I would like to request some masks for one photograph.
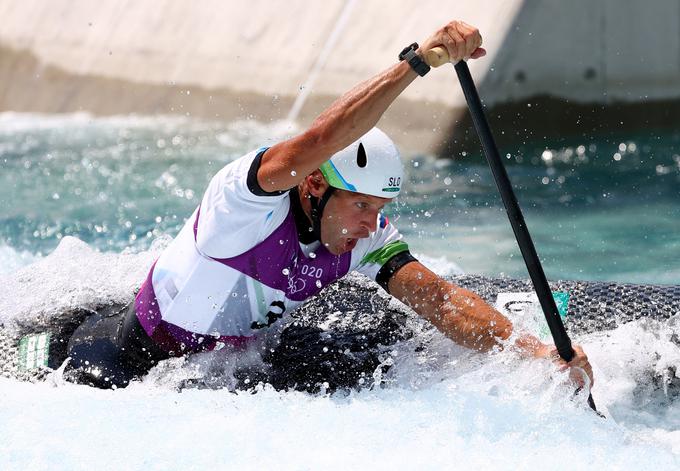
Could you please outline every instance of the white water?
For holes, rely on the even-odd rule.
[[[598,368],[593,396],[610,418],[600,419],[579,399],[571,401],[572,386],[550,363],[521,360],[506,352],[485,355],[471,353],[433,332],[422,333],[428,350],[415,354],[408,345],[396,349],[386,381],[389,387],[331,396],[276,391],[264,386],[255,394],[223,390],[174,389],[179,381],[205,365],[226,360],[210,354],[195,357],[185,364],[177,360],[158,366],[146,379],[123,390],[103,391],[65,383],[55,374],[44,384],[28,384],[0,378],[0,469],[203,469],[641,469],[668,470],[680,467],[680,400],[671,401],[653,379],[680,370],[680,350],[670,337],[679,332],[679,318],[661,324],[651,320],[625,325],[614,331],[577,338]],[[0,278],[0,320],[56,315],[62,309],[108,300],[121,301],[141,281],[163,240],[147,253],[99,253],[74,238],[65,238],[55,253]],[[456,272],[456,267],[442,258],[432,265],[442,274]]]
[[[0,275],[7,274],[17,270],[21,267],[29,264],[38,258],[34,255],[27,251],[22,251],[20,252],[6,245],[0,245]]]

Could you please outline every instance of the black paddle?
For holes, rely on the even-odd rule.
[[[499,191],[515,236],[558,352],[562,359],[568,362],[572,360],[575,354],[569,337],[565,329],[548,283],[505,168],[498,151],[497,147],[487,120],[475,85],[466,62],[460,60],[454,67],[458,76],[476,130],[480,139],[487,160]],[[426,60],[432,67],[448,61],[448,53],[442,48],[434,48],[426,53]],[[596,413],[597,410],[591,393],[588,398],[588,404]]]

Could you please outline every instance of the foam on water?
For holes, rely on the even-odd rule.
[[[223,352],[198,355],[188,361],[175,359],[158,366],[145,380],[119,391],[105,391],[64,383],[56,373],[44,384],[28,384],[0,378],[0,468],[5,469],[194,469],[228,468],[233,469],[410,469],[594,469],[676,469],[680,464],[680,402],[669,388],[680,388],[679,316],[665,323],[648,320],[627,324],[615,330],[577,338],[598,367],[593,396],[610,418],[603,421],[589,410],[582,395],[574,399],[572,383],[549,362],[522,360],[509,351],[481,355],[457,346],[433,329],[423,330],[417,342],[398,344],[386,359],[392,366],[383,380],[386,387],[330,396],[278,391],[260,385],[255,393],[175,388],[184,378],[231,363],[252,361]],[[126,299],[143,278],[165,240],[158,242],[151,251],[138,253],[99,253],[77,239],[64,238],[55,253],[0,279],[0,312],[5,319],[49,316],[60,310]],[[433,265],[443,274],[457,270],[443,258]],[[426,350],[416,349],[416,344],[427,344]]]
[[[445,256],[435,257],[423,254],[415,253],[414,256],[422,263],[436,273],[442,276],[449,276],[461,274],[464,274],[463,270],[455,263],[448,260]]]
[[[98,252],[80,240],[72,237],[64,237],[55,251],[47,257],[41,259],[10,274],[0,276],[0,323],[6,323],[10,328],[13,323],[33,319],[45,319],[76,308],[90,309],[109,303],[123,303],[127,302],[146,276],[151,265],[169,239],[159,239],[149,251],[137,253],[132,252],[119,254]]]
[[[466,367],[464,356],[460,373],[420,388],[393,387],[344,395],[314,396],[294,392],[282,393],[263,386],[257,393],[230,393],[225,390],[185,390],[181,393],[141,382],[121,391],[99,391],[82,386],[64,385],[54,388],[46,384],[30,385],[0,379],[4,399],[0,405],[0,461],[5,469],[87,469],[96,465],[98,469],[257,469],[508,469],[675,469],[680,463],[677,433],[652,428],[639,432],[611,419],[601,420],[582,403],[571,401],[571,391],[548,363],[522,362],[500,355],[473,360],[474,368]]]
[[[0,275],[7,274],[12,272],[36,260],[38,257],[28,251],[18,251],[11,247],[3,244],[4,245],[0,245]]]

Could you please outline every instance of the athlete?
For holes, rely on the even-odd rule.
[[[409,84],[429,70],[420,54],[436,46],[445,46],[452,62],[485,56],[479,31],[461,21],[452,21],[432,34],[419,48],[415,43],[402,51],[399,62],[343,95],[322,113],[305,132],[271,147],[255,150],[222,168],[210,182],[200,204],[150,270],[133,303],[125,312],[98,313],[80,327],[69,342],[70,369],[85,376],[84,381],[103,387],[125,386],[131,378],[142,375],[161,359],[233,345],[242,346],[268,330],[278,320],[331,283],[353,270],[369,276],[458,344],[481,351],[505,346],[514,329],[510,321],[472,292],[445,281],[413,257],[401,235],[382,213],[384,205],[400,194],[404,172],[399,154],[391,139],[375,127],[382,114]],[[513,346],[530,357],[554,356],[554,349],[530,335],[518,335]],[[562,366],[584,369],[592,383],[592,371],[585,353],[576,345],[574,360]]]

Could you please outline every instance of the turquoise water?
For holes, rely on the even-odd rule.
[[[0,115],[0,271],[5,274],[51,252],[65,235],[75,236],[102,251],[145,251],[154,239],[165,235],[174,236],[197,204],[208,181],[219,168],[253,148],[270,144],[295,131],[284,123],[266,125],[250,122],[224,124],[179,118],[93,118],[87,115],[46,116],[4,113]],[[548,278],[677,284],[680,279],[680,133],[644,131],[637,134],[582,138],[561,136],[559,143],[548,141],[517,143],[507,158],[509,172]],[[446,259],[460,266],[465,272],[489,275],[527,276],[490,173],[478,152],[469,150],[454,161],[442,161],[426,155],[405,155],[409,183],[402,198],[386,210],[417,254]]]

